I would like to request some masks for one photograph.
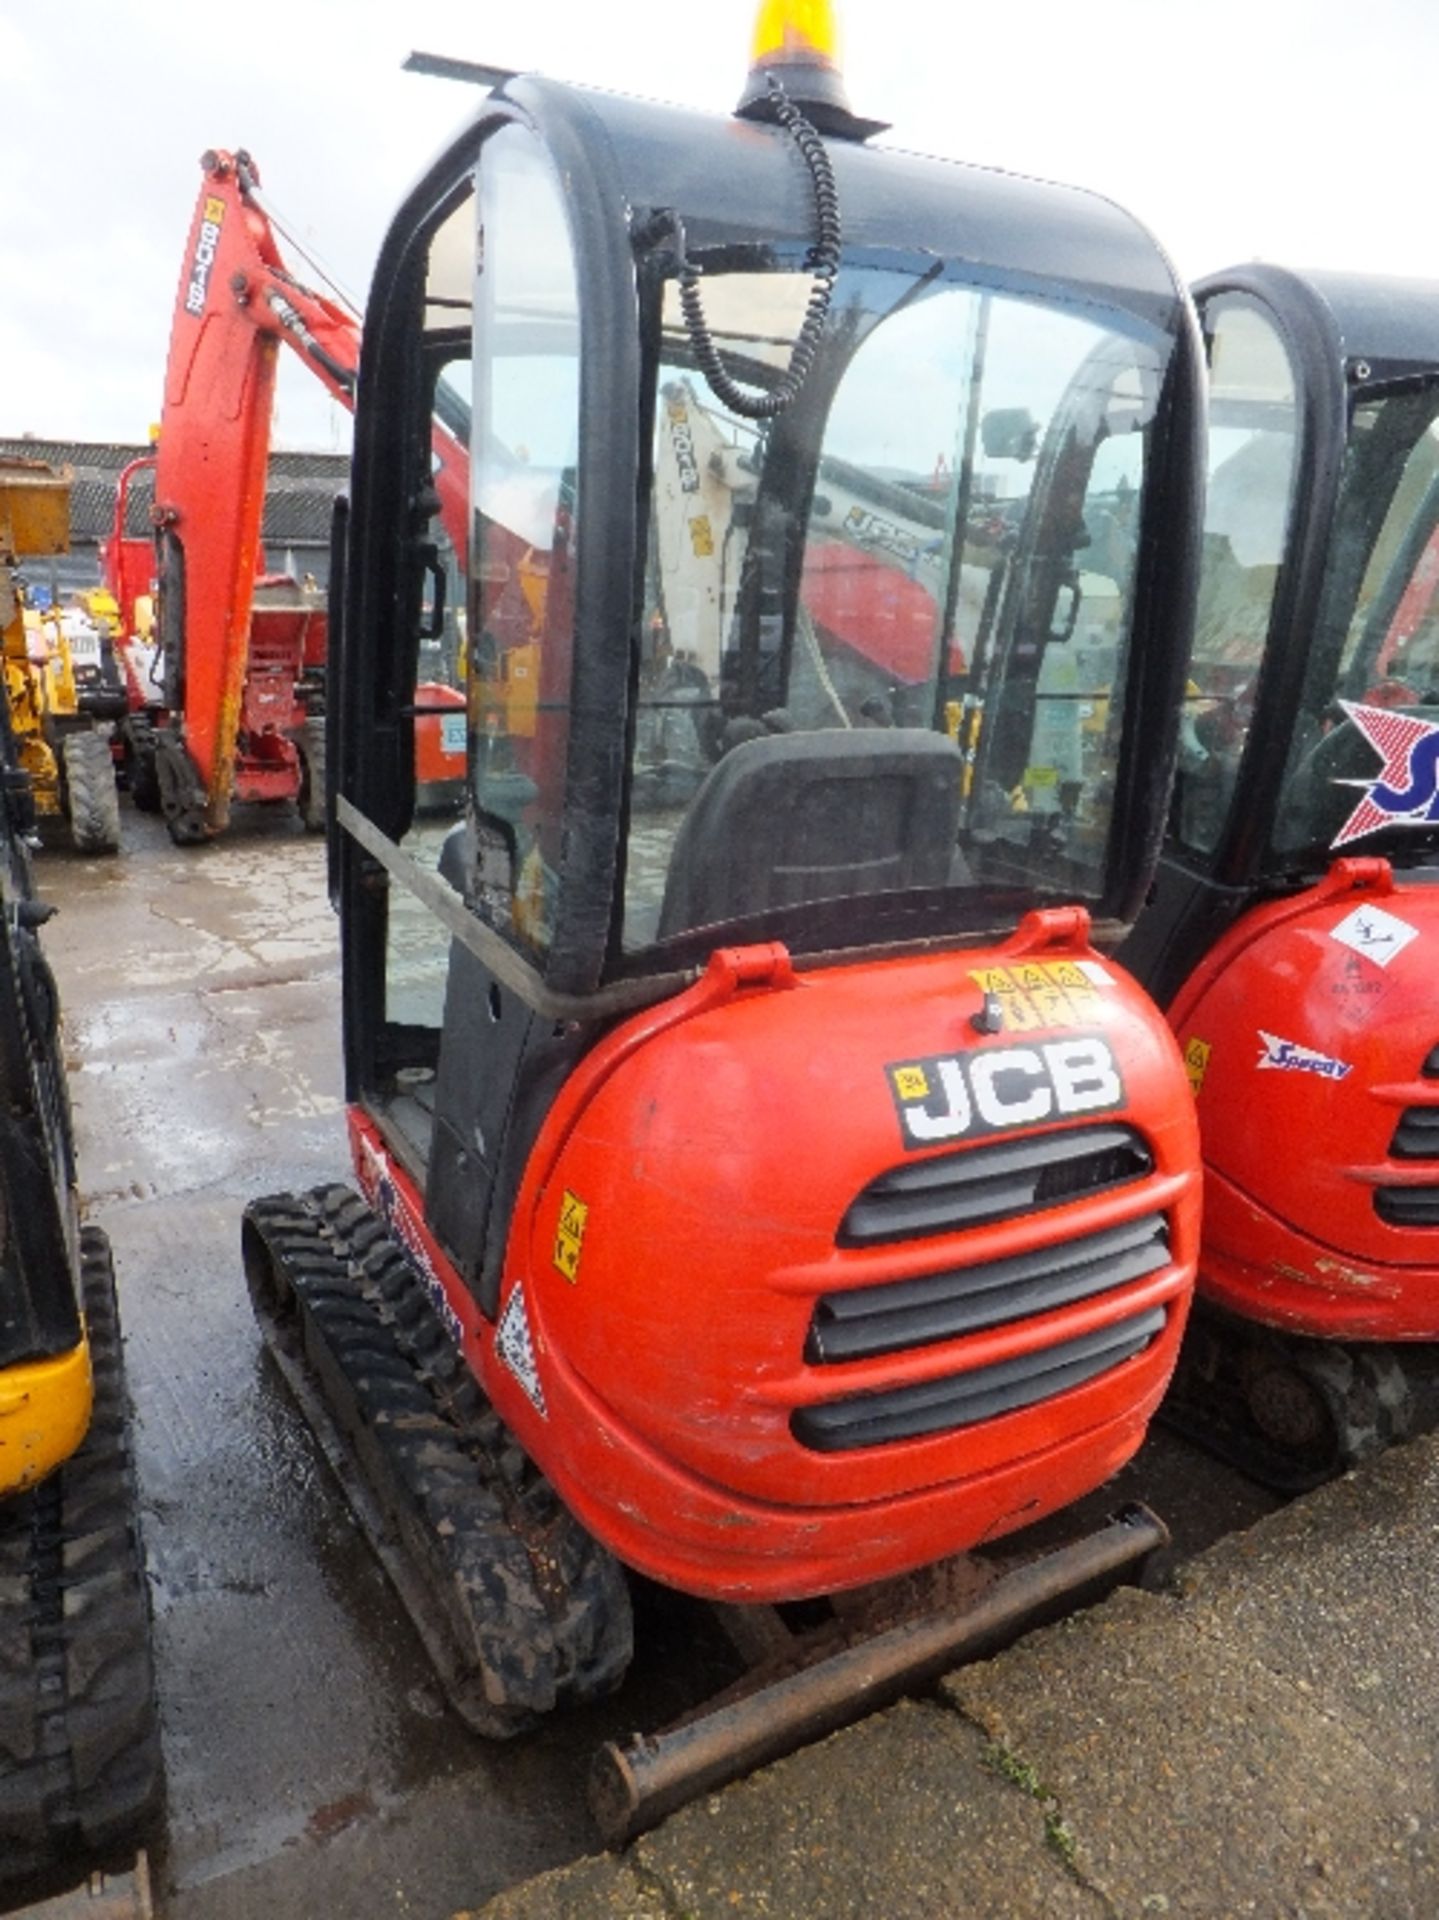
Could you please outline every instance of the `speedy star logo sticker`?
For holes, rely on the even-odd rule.
[[[1379,772],[1368,780],[1340,780],[1334,784],[1363,786],[1366,791],[1330,845],[1336,849],[1387,826],[1420,826],[1439,822],[1439,724],[1387,709],[1340,701],[1345,713],[1384,760]]]

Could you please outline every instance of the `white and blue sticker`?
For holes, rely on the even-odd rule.
[[[499,1358],[513,1374],[540,1415],[547,1418],[547,1408],[535,1356],[522,1284],[513,1287],[499,1322],[496,1333],[496,1351]]]
[[[1257,1065],[1259,1070],[1277,1070],[1308,1073],[1334,1081],[1346,1079],[1353,1066],[1318,1051],[1258,1029],[1261,1046]]]
[[[1340,780],[1334,784],[1361,786],[1366,790],[1330,845],[1335,849],[1389,826],[1423,827],[1439,823],[1439,724],[1395,710],[1341,701],[1345,713],[1384,761],[1379,772],[1367,780]]]
[[[1419,933],[1418,928],[1379,907],[1367,904],[1356,908],[1329,931],[1333,939],[1382,968],[1386,967]]]

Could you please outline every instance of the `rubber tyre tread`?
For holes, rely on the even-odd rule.
[[[119,800],[109,742],[93,729],[67,733],[61,742],[71,838],[76,851],[84,854],[117,853],[121,844]]]
[[[87,1226],[81,1236],[82,1285],[95,1388],[92,1422],[80,1450],[45,1483],[0,1510],[0,1888],[40,1876],[95,1865],[143,1840],[160,1807],[163,1779],[151,1642],[149,1594],[140,1531],[112,1263],[104,1233]]]
[[[363,1430],[353,1443],[362,1472],[433,1587],[438,1577],[469,1622],[459,1631],[476,1673],[441,1677],[458,1709],[474,1724],[474,1688],[516,1723],[499,1731],[518,1731],[558,1704],[599,1698],[619,1685],[632,1655],[629,1590],[617,1561],[581,1528],[507,1433],[455,1346],[405,1255],[364,1200],[345,1186],[253,1202],[246,1214],[294,1290],[315,1375],[338,1368]],[[404,1507],[396,1513],[366,1462],[377,1448]],[[548,1529],[538,1561],[532,1507],[543,1506]],[[309,1234],[296,1231],[300,1217],[309,1218]],[[342,1425],[352,1418],[336,1407]]]
[[[326,722],[322,715],[311,715],[306,718],[296,743],[301,760],[301,781],[297,803],[303,825],[308,832],[324,833],[327,824],[326,801],[327,760],[326,755]]]
[[[154,815],[162,811],[162,797],[155,757],[153,730],[147,717],[133,715],[122,727],[131,797],[137,810]]]

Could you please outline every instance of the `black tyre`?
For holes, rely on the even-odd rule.
[[[152,731],[147,718],[137,716],[124,723],[122,729],[125,763],[132,798],[137,810],[148,813],[159,813],[163,806]]]
[[[162,810],[170,837],[177,846],[188,847],[202,844],[210,837],[205,815],[205,795],[183,746],[173,734],[164,731],[155,738],[155,762]]]
[[[120,815],[114,768],[108,740],[92,729],[66,734],[61,749],[72,841],[76,851],[87,854],[118,852],[120,844]]]
[[[326,724],[323,716],[311,716],[306,719],[297,743],[301,765],[301,782],[297,803],[303,824],[307,831],[321,834],[326,828]]]

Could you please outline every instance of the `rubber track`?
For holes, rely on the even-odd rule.
[[[112,1264],[108,1242],[98,1228],[86,1227],[81,1236],[82,1284],[96,1391],[91,1426],[81,1449],[40,1487],[0,1506],[0,1888],[55,1868],[82,1869],[102,1863],[115,1848],[138,1841],[159,1807],[162,1773],[150,1638],[150,1611],[139,1526]]]
[[[620,1683],[632,1654],[629,1593],[619,1563],[579,1526],[504,1427],[466,1366],[406,1257],[362,1198],[345,1186],[259,1199],[246,1209],[246,1264],[258,1316],[272,1351],[339,1478],[358,1520],[407,1607],[453,1706],[475,1730],[491,1738],[510,1738],[558,1705],[601,1697]]]
[[[1426,1414],[1418,1421],[1402,1402],[1392,1405],[1375,1374],[1375,1362],[1390,1358],[1396,1372],[1403,1373],[1405,1356],[1393,1348],[1312,1340],[1258,1324],[1239,1321],[1201,1301],[1196,1301],[1173,1380],[1158,1413],[1160,1422],[1269,1490],[1288,1497],[1309,1491],[1434,1422],[1434,1389],[1420,1374],[1413,1382]],[[1322,1454],[1292,1452],[1263,1432],[1249,1410],[1242,1379],[1246,1362],[1302,1371],[1306,1355],[1312,1368],[1333,1382],[1331,1413],[1339,1425]]]

